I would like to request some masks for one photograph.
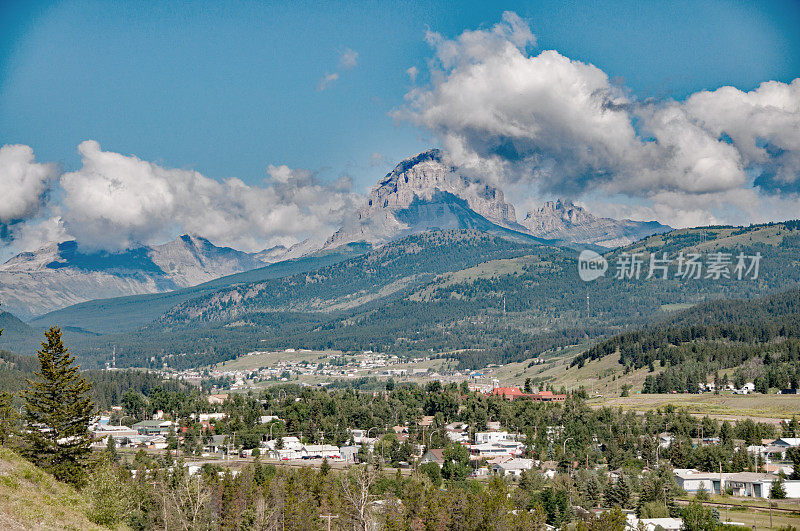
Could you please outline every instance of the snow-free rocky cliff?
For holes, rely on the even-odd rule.
[[[580,206],[561,200],[547,202],[537,210],[528,213],[521,223],[530,233],[541,238],[559,240],[567,242],[593,244],[609,248],[624,246],[651,235],[668,231],[672,229],[655,221],[645,222],[596,217]]]
[[[518,223],[513,205],[506,202],[503,191],[464,176],[452,165],[440,151],[433,149],[405,160],[396,166],[371,192],[364,207],[338,231],[327,240],[325,247],[334,247],[349,242],[364,241],[378,245],[407,235],[434,229],[476,228],[486,230],[491,225],[546,239],[558,240],[568,243],[586,243],[612,248],[628,244],[650,235],[671,229],[656,222],[643,222],[596,217],[581,207],[561,200],[547,203]]]
[[[27,318],[88,300],[138,294],[163,292],[194,285],[227,275],[267,265],[258,256],[225,247],[218,247],[202,237],[184,235],[171,242],[152,247],[144,246],[117,253],[84,251],[73,241],[50,244],[34,252],[27,252],[16,256],[0,266],[0,301],[2,309],[23,318]]]
[[[522,228],[517,223],[513,205],[506,203],[502,191],[462,176],[446,159],[439,150],[433,149],[400,162],[369,194],[366,204],[333,235],[326,242],[325,247],[335,247],[349,242],[364,241],[374,244],[381,244],[414,233],[437,229],[475,228],[475,220],[466,219],[461,205],[451,206],[456,203],[464,203],[466,208],[496,226],[518,230]]]

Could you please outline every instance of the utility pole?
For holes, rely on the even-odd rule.
[[[587,319],[590,318],[590,305],[589,294],[588,285],[587,283],[586,296],[586,303]]]
[[[331,523],[332,519],[336,518],[340,518],[339,517],[338,515],[327,514],[329,515],[320,515],[321,520],[322,519],[326,519],[327,521],[327,530],[330,531],[331,529]]]
[[[173,422],[177,428],[175,430],[176,434],[176,460],[179,455],[180,449],[180,425],[175,412],[173,410]]]
[[[771,499],[769,502],[769,508],[770,524],[770,528],[773,528],[773,524],[772,513],[773,503]]]

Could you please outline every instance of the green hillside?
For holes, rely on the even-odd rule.
[[[468,230],[427,233],[408,237],[355,258],[306,273],[227,288],[189,300],[169,311],[155,323],[133,333],[81,339],[74,346],[75,351],[87,357],[105,361],[113,344],[118,347],[118,363],[135,364],[152,357],[160,358],[164,350],[173,352],[173,361],[182,365],[207,364],[233,357],[245,351],[271,345],[276,341],[295,343],[310,331],[325,331],[343,318],[386,305],[389,300],[401,300],[416,288],[429,282],[441,273],[473,266],[485,260],[520,256],[542,247],[532,238],[509,238]],[[365,342],[369,327],[355,326],[360,341]],[[566,252],[559,248],[547,248],[562,254]]]
[[[521,361],[555,348],[600,340],[665,319],[677,311],[713,300],[755,298],[800,286],[800,231],[796,222],[746,227],[712,227],[678,230],[650,238],[606,255],[610,266],[604,277],[587,283],[578,279],[576,251],[472,230],[432,232],[409,237],[368,252],[312,270],[311,262],[299,273],[270,278],[292,269],[285,264],[244,275],[261,275],[255,283],[227,279],[148,307],[149,297],[131,298],[104,311],[104,300],[85,305],[97,319],[125,320],[129,312],[142,311],[130,323],[151,322],[131,332],[91,335],[76,329],[67,330],[67,341],[88,367],[102,365],[116,347],[118,365],[191,367],[224,361],[253,350],[295,348],[386,351],[400,355],[439,354],[457,358],[464,369]],[[761,256],[757,278],[724,278],[647,277],[650,256],[668,253],[673,259],[679,254],[701,253],[707,261],[715,253],[726,252],[734,263],[739,253]],[[639,253],[643,266],[640,279],[613,279],[623,253]],[[82,324],[74,307],[70,325]]]
[[[463,268],[488,260],[524,254],[539,243],[534,240],[511,238],[471,230],[429,232],[412,236],[385,245],[371,252],[350,260],[318,269],[312,274],[298,274],[270,281],[244,284],[193,299],[176,307],[159,320],[163,323],[176,323],[196,321],[216,321],[232,319],[244,313],[282,310],[295,311],[330,311],[357,307],[378,299],[383,299],[430,281],[438,274]]]
[[[347,245],[332,251],[324,251],[305,257],[276,263],[257,269],[223,277],[192,287],[175,291],[155,294],[130,296],[89,301],[52,312],[31,321],[31,325],[45,328],[54,325],[99,333],[120,333],[134,330],[152,321],[175,306],[191,299],[229,286],[262,281],[314,270],[352,258],[368,251],[370,247],[365,243]]]
[[[26,529],[57,530],[73,530],[106,529],[91,522],[87,516],[90,509],[86,498],[67,485],[58,481],[8,449],[0,448],[0,528],[9,530]]]
[[[621,334],[590,348],[575,358],[571,365],[581,367],[587,362],[610,356],[617,357],[620,365],[633,369],[664,367],[663,371],[647,376],[642,387],[644,392],[698,391],[698,384],[706,382],[711,374],[718,381],[731,376],[738,388],[746,381],[754,381],[759,392],[800,386],[800,289],[793,290],[755,300],[729,300],[704,303],[657,324]]]

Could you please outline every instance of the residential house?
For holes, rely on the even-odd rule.
[[[778,481],[778,476],[772,474],[749,472],[727,473],[709,473],[699,472],[693,469],[676,469],[674,472],[677,483],[688,493],[697,493],[701,488],[711,493],[718,494],[727,490],[733,490],[733,496],[761,498],[765,499],[769,498],[773,482]],[[788,498],[800,498],[800,480],[786,480],[784,485]]]
[[[511,476],[516,477],[520,476],[523,470],[531,470],[533,466],[533,460],[531,459],[516,458],[504,462],[492,465],[492,472],[497,475],[504,476]]]
[[[490,431],[488,432],[476,432],[474,435],[475,444],[489,444],[509,440],[513,440],[513,437],[509,435],[509,433],[505,431]]]
[[[709,493],[719,494],[724,491],[724,481],[719,473],[708,473],[700,472],[695,469],[674,469],[673,473],[678,485],[689,494],[695,494],[701,490],[704,490]]]
[[[419,463],[420,465],[433,462],[434,463],[441,467],[444,462],[443,453],[444,449],[431,449],[426,452],[420,459]]]
[[[92,438],[103,440],[110,436],[114,438],[118,442],[122,439],[134,437],[139,434],[138,430],[132,428],[127,426],[114,426],[103,424],[95,427],[92,431]]]
[[[627,528],[631,530],[637,530],[642,529],[646,531],[654,531],[658,530],[669,531],[680,531],[684,528],[682,518],[651,518],[639,519],[633,514],[627,514]]]
[[[418,425],[421,427],[428,427],[432,426],[434,421],[434,417],[432,416],[423,416],[423,417],[419,422],[418,420]]]
[[[208,443],[204,446],[208,453],[214,453],[223,454],[227,452],[227,449],[229,437],[226,435],[214,435],[209,438]]]
[[[301,455],[302,459],[326,458],[331,459],[339,459],[341,458],[339,446],[324,444],[326,445],[318,444],[303,445],[301,449]]]
[[[786,448],[796,447],[800,447],[800,438],[794,437],[783,437],[773,441],[770,445],[774,446]]]
[[[492,443],[470,445],[468,448],[473,459],[491,458],[504,455],[519,456],[524,452],[524,444],[514,441],[500,441]]]
[[[539,465],[544,475],[549,479],[553,479],[557,473],[558,467],[558,461],[542,461]]]
[[[227,394],[210,394],[207,398],[208,404],[222,404],[228,399],[229,395]]]

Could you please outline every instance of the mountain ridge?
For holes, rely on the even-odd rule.
[[[167,292],[206,282],[222,276],[257,268],[266,264],[254,254],[214,245],[208,240],[199,236],[183,235],[174,240],[157,246],[141,246],[116,253],[102,251],[84,250],[73,240],[49,244],[34,252],[21,253],[0,266],[0,301],[7,310],[26,320],[76,303],[117,296]]]
[[[662,224],[656,221],[641,222],[627,219],[621,220],[610,218],[598,218],[582,207],[569,201],[559,200],[545,202],[541,207],[528,213],[520,223],[532,234],[544,238],[577,243],[593,244],[608,248],[615,248],[624,246],[652,235],[670,231],[671,227]]]
[[[619,221],[608,218],[598,218],[572,203],[549,202],[518,223],[514,206],[506,201],[502,190],[463,175],[439,149],[432,149],[403,160],[373,188],[361,209],[324,242],[311,237],[290,247],[277,246],[255,253],[248,253],[227,247],[218,247],[201,236],[185,235],[161,245],[136,247],[118,253],[84,250],[74,241],[49,244],[34,252],[21,253],[0,266],[0,304],[25,321],[83,302],[125,296],[173,292],[243,271],[253,270],[270,263],[299,258],[361,242],[375,247],[416,234],[440,230],[476,229],[487,233],[545,244],[575,247],[574,242],[596,250],[628,244],[635,240],[670,229],[656,222]]]
[[[465,177],[457,173],[456,169],[438,149],[432,149],[402,161],[373,188],[362,208],[325,242],[324,247],[328,248],[347,243],[363,240],[373,244],[379,244],[434,228],[442,228],[442,221],[430,216],[423,224],[421,218],[417,218],[418,223],[409,223],[407,210],[413,206],[418,210],[424,203],[441,204],[444,193],[465,201],[466,208],[481,216],[491,223],[500,227],[524,232],[524,228],[517,224],[514,206],[507,203],[501,190]],[[450,229],[470,228],[469,223],[451,210],[445,226]]]

